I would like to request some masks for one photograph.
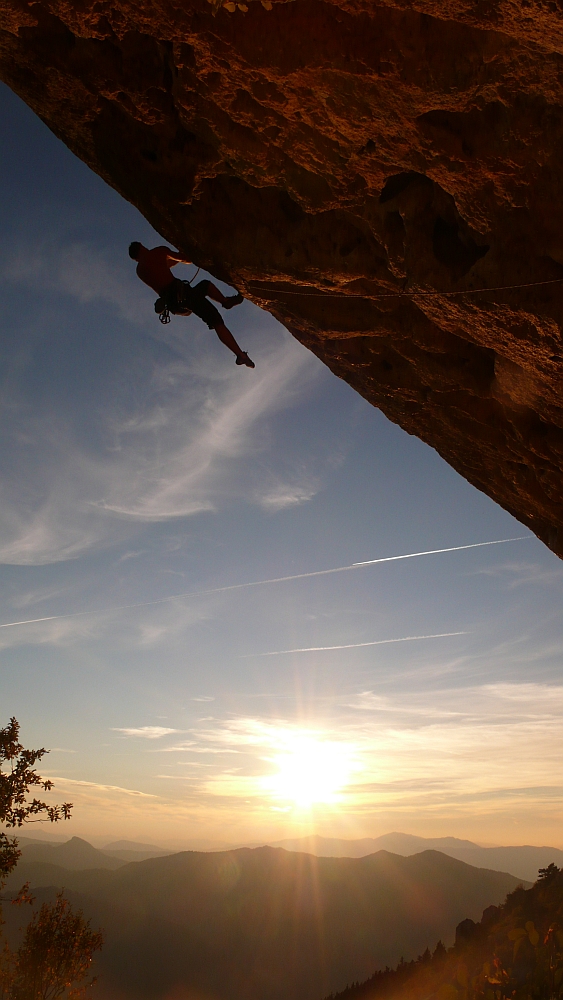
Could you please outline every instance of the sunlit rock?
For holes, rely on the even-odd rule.
[[[563,22],[558,4],[536,0],[373,2],[369,0],[304,0],[218,4],[197,0],[177,4],[166,0],[56,0],[33,3],[4,0],[1,16],[1,76],[69,147],[137,207],[168,242],[275,314],[306,346],[392,420],[433,446],[455,469],[527,525],[559,555],[563,554],[563,512],[560,483],[563,454],[563,250],[561,157],[563,146]],[[515,285],[522,287],[450,296],[441,293]],[[124,233],[124,248],[135,233]]]

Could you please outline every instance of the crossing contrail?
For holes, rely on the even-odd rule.
[[[310,647],[260,653],[243,654],[238,658],[243,658],[273,656],[297,653],[304,653],[348,649],[387,644],[441,638],[446,637],[466,635],[471,633],[465,631],[426,635],[410,636],[350,644],[319,647]]]
[[[14,627],[37,623],[60,620],[155,606],[186,598],[213,595],[243,589],[351,571],[360,569],[378,564],[466,550],[521,541],[533,538],[533,535],[510,538],[417,552],[377,558],[340,567],[290,575],[274,578],[229,585],[210,589],[181,593],[155,600],[124,605],[51,616],[0,624],[0,628]]]

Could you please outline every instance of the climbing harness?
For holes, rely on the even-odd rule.
[[[371,294],[341,293],[328,291],[324,292],[311,292],[283,289],[265,288],[255,282],[249,282],[250,286],[255,288],[259,291],[270,292],[276,295],[296,295],[306,297],[360,299],[368,301],[392,298],[443,297],[449,297],[480,294],[492,292],[514,290],[549,285],[563,282],[563,278],[558,278],[528,283],[451,291],[427,290],[419,290]]]
[[[171,319],[169,307],[161,295],[156,301],[155,308],[159,316],[159,320],[164,326],[170,323]],[[191,279],[184,283],[191,286],[200,272],[201,268],[199,266]],[[162,302],[164,307],[161,309],[158,304]]]

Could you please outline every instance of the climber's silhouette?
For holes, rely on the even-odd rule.
[[[218,302],[226,310],[243,302],[241,293],[227,297],[222,294],[210,280],[202,280],[192,288],[189,283],[174,277],[170,268],[179,263],[191,263],[180,254],[165,246],[160,246],[149,250],[136,240],[129,245],[129,254],[132,259],[138,261],[136,272],[139,278],[156,292],[159,297],[155,303],[155,311],[162,315],[168,312],[178,315],[189,315],[193,313],[203,320],[209,328],[215,330],[219,338],[236,356],[236,364],[256,368],[246,352],[241,349],[232,334],[225,325],[217,309],[208,299]]]

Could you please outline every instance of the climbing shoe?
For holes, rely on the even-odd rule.
[[[244,365],[250,368],[254,369],[255,365],[253,361],[248,356],[247,352],[244,352],[236,357],[236,365]]]
[[[222,305],[224,309],[230,309],[240,304],[244,301],[242,294],[236,293],[238,294],[227,297]]]

